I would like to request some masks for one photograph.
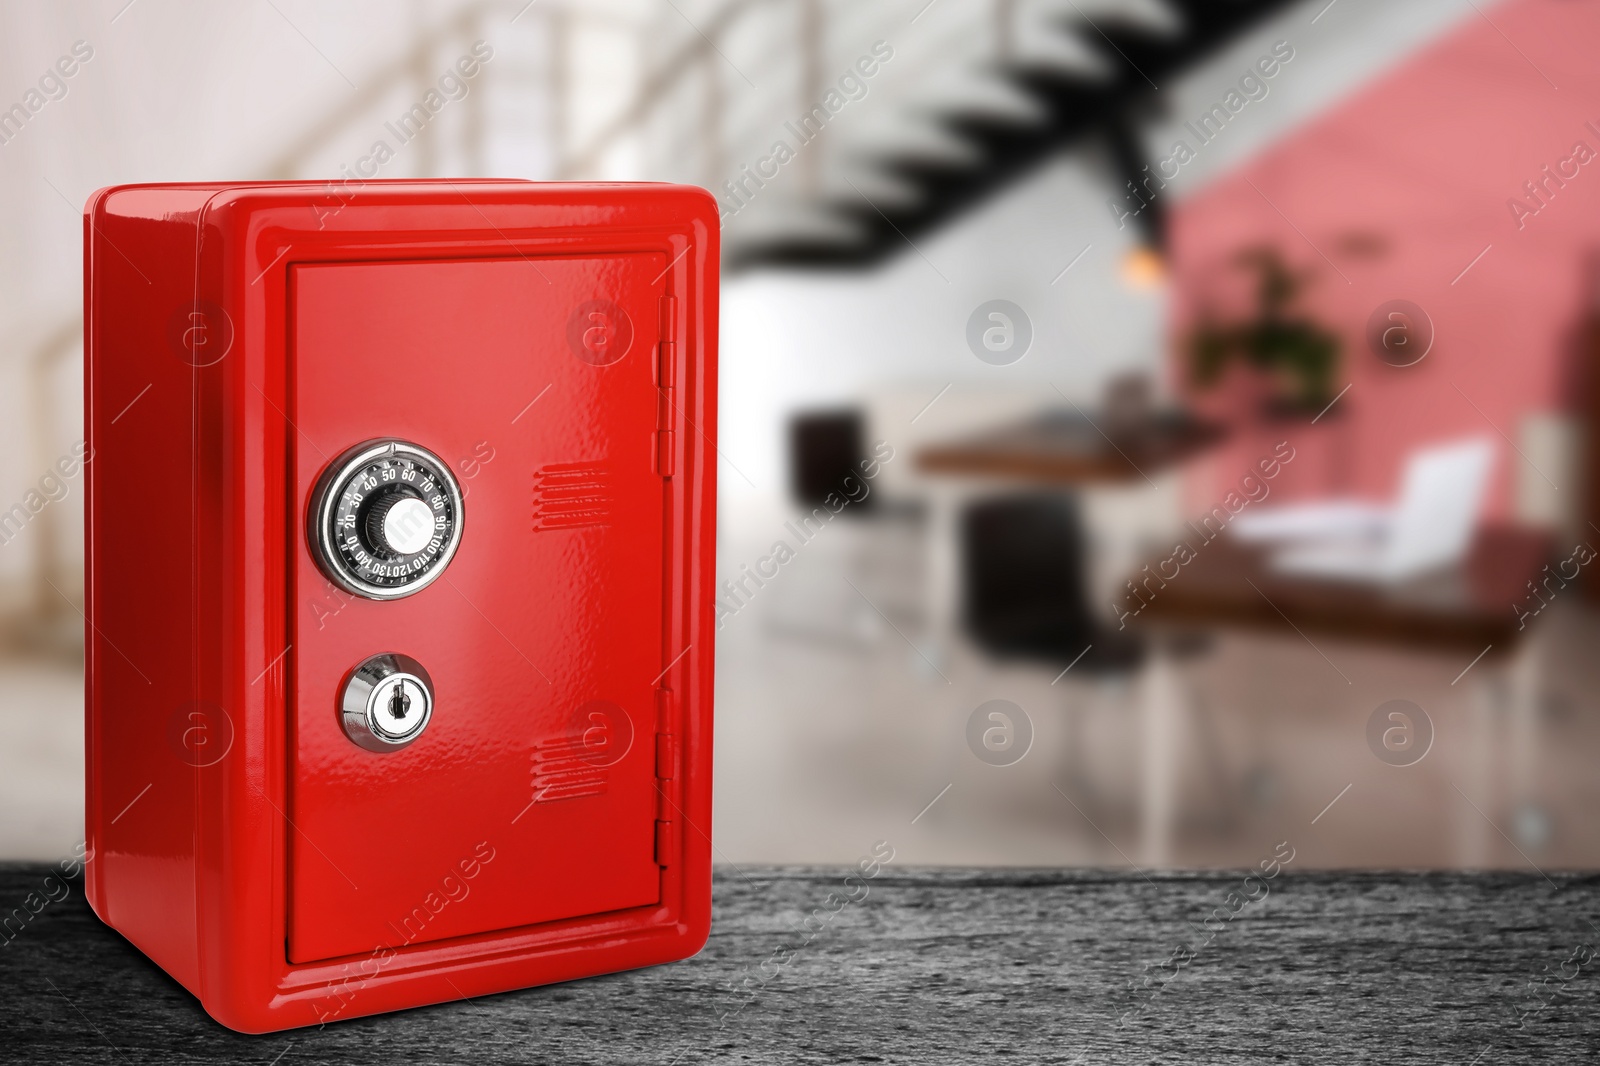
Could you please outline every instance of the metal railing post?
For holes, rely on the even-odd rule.
[[[801,57],[800,99],[797,111],[797,119],[818,105],[823,91],[823,50],[825,37],[823,0],[799,0]],[[803,154],[802,165],[803,189],[807,195],[814,196],[820,191],[822,170],[822,146],[819,138],[817,142],[809,145]]]
[[[483,82],[468,90],[467,109],[463,125],[463,154],[467,171],[472,176],[478,177],[487,175],[485,106],[489,80],[489,74],[486,68],[482,72]],[[484,20],[480,11],[473,14],[465,39],[467,45],[484,36]]]
[[[560,168],[569,160],[570,134],[568,121],[569,57],[571,45],[570,18],[564,5],[550,8],[547,18],[548,39],[549,113],[552,176],[559,178],[564,176]]]
[[[721,180],[727,178],[722,140],[722,130],[725,109],[720,71],[711,59],[709,50],[700,50],[696,56],[704,79],[703,120],[705,132],[705,150],[703,156],[704,175],[703,184],[709,189],[715,189]]]

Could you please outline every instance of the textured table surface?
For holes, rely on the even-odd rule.
[[[889,867],[869,883],[866,898],[842,905],[845,869],[719,868],[712,939],[698,958],[679,964],[268,1036],[242,1037],[210,1021],[191,997],[91,914],[75,881],[70,895],[7,927],[0,953],[0,1060],[69,1063],[371,1063],[974,1062],[997,1054],[1028,1063],[1343,1061],[1471,1063],[1592,1061],[1600,1046],[1600,876],[1282,873],[1245,889],[1241,874],[1142,875],[1119,872],[999,870],[899,870]],[[42,864],[0,864],[0,920],[19,907],[50,870]]]

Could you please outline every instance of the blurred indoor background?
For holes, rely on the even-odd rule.
[[[690,182],[713,190],[723,207],[716,846],[721,861],[850,862],[881,838],[907,863],[1245,866],[1289,839],[1304,866],[1600,867],[1600,656],[1600,583],[1586,568],[1600,542],[1600,465],[1589,462],[1600,332],[1600,7],[1577,0],[441,0],[425,4],[110,0],[76,6],[15,2],[0,9],[0,560],[0,858],[66,855],[82,834],[82,759],[81,206],[98,186],[143,181],[314,179],[352,190],[370,180],[436,175]]]

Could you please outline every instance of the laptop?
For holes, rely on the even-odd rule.
[[[1260,513],[1239,532],[1247,539],[1288,539],[1293,541],[1273,553],[1269,566],[1282,574],[1352,581],[1395,583],[1458,564],[1467,553],[1485,497],[1496,451],[1493,438],[1481,437],[1424,448],[1408,458],[1397,502],[1388,507],[1352,502],[1319,503],[1274,509],[1278,514]]]

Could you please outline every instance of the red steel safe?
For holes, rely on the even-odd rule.
[[[709,194],[682,186],[420,180],[347,183],[133,185],[97,191],[85,213],[87,498],[87,895],[96,913],[198,997],[211,1016],[238,1031],[272,1031],[681,959],[697,952],[709,932],[718,220]]]

